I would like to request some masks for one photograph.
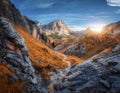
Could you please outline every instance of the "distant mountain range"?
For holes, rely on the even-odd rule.
[[[105,26],[100,34],[97,34],[89,28],[88,28],[85,30],[76,34],[73,34],[73,38],[66,38],[66,40],[64,41],[59,40],[59,44],[55,47],[55,50],[58,50],[63,52],[69,55],[76,55],[80,57],[82,56],[86,56],[86,54],[89,55],[88,57],[92,55],[94,55],[95,52],[104,50],[105,48],[112,47],[118,43],[120,42],[120,22],[114,22],[116,23],[112,23]]]

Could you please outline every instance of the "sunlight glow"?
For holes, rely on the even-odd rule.
[[[102,30],[104,26],[104,24],[93,24],[90,26],[91,30],[92,30],[97,33],[101,33]]]

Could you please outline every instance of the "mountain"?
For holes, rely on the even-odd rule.
[[[25,16],[21,15],[21,14],[17,8],[8,0],[0,0],[0,17],[3,17],[8,18],[11,23],[15,25],[18,25],[26,29],[26,31],[33,35],[34,37],[39,39],[40,35],[40,32],[39,27],[38,27],[36,22],[31,20]]]
[[[89,27],[81,33],[83,33],[83,34],[88,36],[89,35],[90,36],[95,35],[94,31],[91,31],[93,30]]]
[[[7,20],[11,22],[14,27],[14,28],[25,40],[27,44],[28,48],[30,51],[30,57],[32,61],[36,67],[36,68],[39,67],[43,67],[43,68],[48,66],[50,63],[52,66],[53,67],[59,67],[57,68],[61,67],[63,67],[67,64],[66,63],[62,61],[62,58],[55,54],[54,51],[49,48],[41,42],[38,38],[40,38],[40,30],[39,26],[41,26],[41,23],[37,22],[38,21],[33,21],[26,17],[27,16],[22,16],[18,9],[16,9],[16,7],[8,0],[0,0],[1,4],[0,2],[0,17],[5,17],[6,19]],[[61,63],[61,66],[57,65]],[[50,58],[49,59],[47,58],[46,57],[46,56]],[[33,38],[34,37],[36,38]],[[52,61],[49,61],[50,60]]]
[[[56,20],[52,22],[47,25],[43,25],[41,28],[41,32],[43,32],[44,34],[44,32],[48,35],[57,33],[59,35],[64,35],[62,36],[67,35],[69,35],[71,31],[67,26],[62,20]]]
[[[50,47],[53,48],[56,46],[58,40],[61,40],[63,38],[67,38],[73,34],[70,34],[74,31],[71,31],[65,23],[61,20],[55,20],[55,21],[48,23],[50,24],[45,25],[41,25],[39,26],[41,35],[41,38],[42,42],[43,42]]]
[[[0,0],[0,93],[119,93],[120,89],[120,30],[120,22],[113,23],[108,25],[104,27],[103,32],[98,34],[92,33],[91,35],[91,29],[89,28],[78,35],[79,36],[68,34],[72,33],[62,20],[57,20],[52,22],[47,25],[43,25],[37,21],[33,21],[26,17],[21,15],[18,9],[16,9],[14,5],[8,0]],[[55,44],[55,51],[45,45],[47,41],[52,43],[54,47]],[[46,39],[46,42],[42,41]]]
[[[16,9],[14,5],[8,0],[0,0],[0,82],[2,82],[0,85],[0,93],[10,93],[8,92],[14,93],[18,92],[19,93],[31,93],[35,92],[36,93],[41,93],[39,92],[43,90],[41,88],[40,78],[37,77],[40,76],[42,77],[42,80],[49,80],[48,72],[55,71],[56,69],[65,67],[67,64],[63,59],[63,57],[52,50],[45,45],[36,38],[34,38],[34,35],[39,37],[37,32],[39,31],[37,27],[41,25],[39,22],[35,21],[33,21],[24,16],[21,15],[18,9]],[[37,85],[36,83],[37,81]],[[33,86],[34,84],[34,88]]]
[[[34,38],[41,39],[41,35],[43,32],[45,36],[48,35],[52,34],[63,35],[69,35],[71,30],[70,30],[64,22],[60,20],[56,20],[52,22],[47,25],[43,25],[39,22],[34,21],[25,16],[23,16],[17,8],[8,0],[0,0],[1,4],[0,2],[0,17],[3,17],[8,18],[11,23],[15,25],[18,25],[26,29],[25,31],[29,32]]]
[[[81,35],[81,37],[86,35],[87,36],[91,36],[95,35],[95,32],[89,27],[84,30],[79,31],[75,31],[71,32],[71,35],[80,37]]]
[[[50,63],[53,60],[50,60],[49,53],[51,50],[41,43],[34,38],[28,39],[32,36],[26,31],[23,31],[24,29],[17,26],[14,29],[11,23],[10,24],[6,18],[0,18],[0,83],[0,92],[3,93],[17,93],[34,93],[52,93],[50,92],[65,93],[67,92],[72,93],[90,93],[88,92],[95,93],[104,93],[108,92],[113,93],[119,93],[120,89],[119,81],[120,75],[120,44],[116,44],[109,50],[106,49],[84,61],[83,62],[76,65],[71,65],[70,61],[66,61],[69,63],[68,67],[63,68],[59,69],[55,72],[53,72],[49,73],[51,81],[42,81],[40,76],[35,74],[42,73],[44,72],[40,71],[45,68],[39,68],[42,66],[39,66],[40,59],[38,59],[38,56],[39,56],[43,57],[40,55],[43,51],[47,52],[46,60],[47,62],[47,56]],[[46,69],[50,70],[51,66],[49,65]],[[37,57],[38,51],[37,50],[41,51]],[[66,56],[64,54],[64,60],[66,60]],[[55,55],[59,55],[59,53],[55,53]],[[30,54],[28,51],[29,48],[30,49]],[[33,57],[33,53],[31,53],[32,52],[34,52],[34,57]],[[54,51],[50,54],[53,55]],[[35,59],[30,58],[32,57],[35,58]],[[24,40],[23,38],[25,38],[25,42]],[[60,60],[58,59],[54,58],[57,60]],[[17,29],[18,31],[14,30]],[[23,37],[19,36],[22,35]],[[35,43],[31,42],[34,41]],[[30,62],[33,61],[35,62]],[[44,61],[43,64],[44,66]],[[47,63],[46,61],[45,64]],[[28,49],[27,48],[28,45]]]

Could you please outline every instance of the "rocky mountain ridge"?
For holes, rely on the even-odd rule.
[[[40,32],[39,27],[38,27],[36,22],[31,20],[25,16],[22,15],[19,11],[14,5],[15,4],[13,4],[8,0],[0,0],[0,17],[3,17],[8,18],[11,23],[15,25],[18,25],[26,29],[26,31],[27,31],[34,36],[34,37],[39,39],[40,35]]]
[[[3,80],[7,79],[7,81],[12,82],[13,82],[13,84],[20,81],[25,83],[23,85],[21,91],[25,91],[27,93],[31,93],[38,91],[40,92],[40,82],[38,78],[35,74],[35,71],[33,67],[29,58],[29,53],[24,40],[18,33],[19,32],[15,31],[11,23],[8,22],[7,19],[3,18],[0,18],[0,63],[3,64],[7,65],[8,68],[12,69],[14,73],[13,74],[12,76],[9,76],[9,74],[5,75],[3,72],[1,75],[1,77],[6,78]],[[1,84],[0,87],[0,92],[3,91],[3,92],[7,90],[8,90],[6,93],[13,91],[16,92],[20,92],[18,91],[17,90],[17,86],[15,90],[13,87],[14,90],[10,89],[12,90],[8,89],[10,88],[6,89],[8,87],[4,87],[4,89],[3,90]],[[6,85],[6,83],[3,84]]]
[[[70,31],[71,31],[67,26],[62,20],[56,20],[52,22],[47,25],[38,25],[38,22],[34,21],[33,21],[27,17],[22,15],[19,11],[14,5],[15,4],[13,4],[8,0],[0,0],[1,4],[0,2],[0,17],[5,17],[9,19],[11,23],[13,23],[15,25],[19,25],[25,28],[26,28],[26,30],[36,38],[40,39],[40,33],[47,32],[47,34],[54,33],[52,34],[57,33],[60,35],[62,34],[63,35],[69,35]]]

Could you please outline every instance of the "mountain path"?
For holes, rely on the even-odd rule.
[[[63,57],[63,61],[67,63],[69,65],[63,69],[59,69],[55,72],[49,73],[51,80],[55,81],[62,80],[67,74],[70,70],[71,68],[71,62],[67,60],[67,56],[63,54],[56,51],[54,52],[58,55],[64,56]]]

